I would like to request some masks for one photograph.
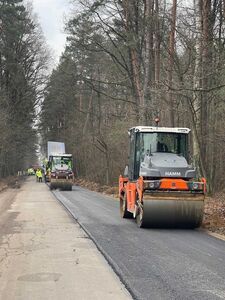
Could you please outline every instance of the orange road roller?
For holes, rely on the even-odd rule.
[[[197,178],[196,169],[188,163],[188,135],[191,129],[185,128],[178,128],[137,126],[129,130],[130,143],[129,162],[125,169],[124,175],[119,178],[120,213],[122,218],[135,218],[139,227],[184,228],[196,228],[201,225],[203,217],[205,193],[206,193],[206,180],[203,178]]]

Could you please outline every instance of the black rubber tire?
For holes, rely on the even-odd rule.
[[[123,198],[120,199],[120,214],[122,218],[133,218],[133,214],[128,211],[127,210],[127,199],[126,192],[123,197]]]

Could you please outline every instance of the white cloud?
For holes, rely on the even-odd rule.
[[[64,49],[66,38],[66,34],[62,31],[64,31],[64,19],[65,15],[68,15],[70,9],[69,0],[33,0],[34,13],[37,13],[41,26],[48,44],[53,51],[53,52],[57,61]]]

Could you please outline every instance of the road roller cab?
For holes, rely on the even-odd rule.
[[[130,149],[128,166],[126,167],[124,176],[120,176],[119,183],[120,211],[123,218],[134,217],[137,221],[138,226],[143,227],[199,227],[202,221],[204,204],[204,197],[206,186],[205,178],[196,178],[196,171],[194,167],[189,164],[188,137],[190,129],[186,128],[150,127],[143,127],[139,126],[129,129],[130,145]]]

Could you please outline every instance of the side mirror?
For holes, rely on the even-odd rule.
[[[128,165],[126,165],[124,172],[124,177],[128,177]]]

